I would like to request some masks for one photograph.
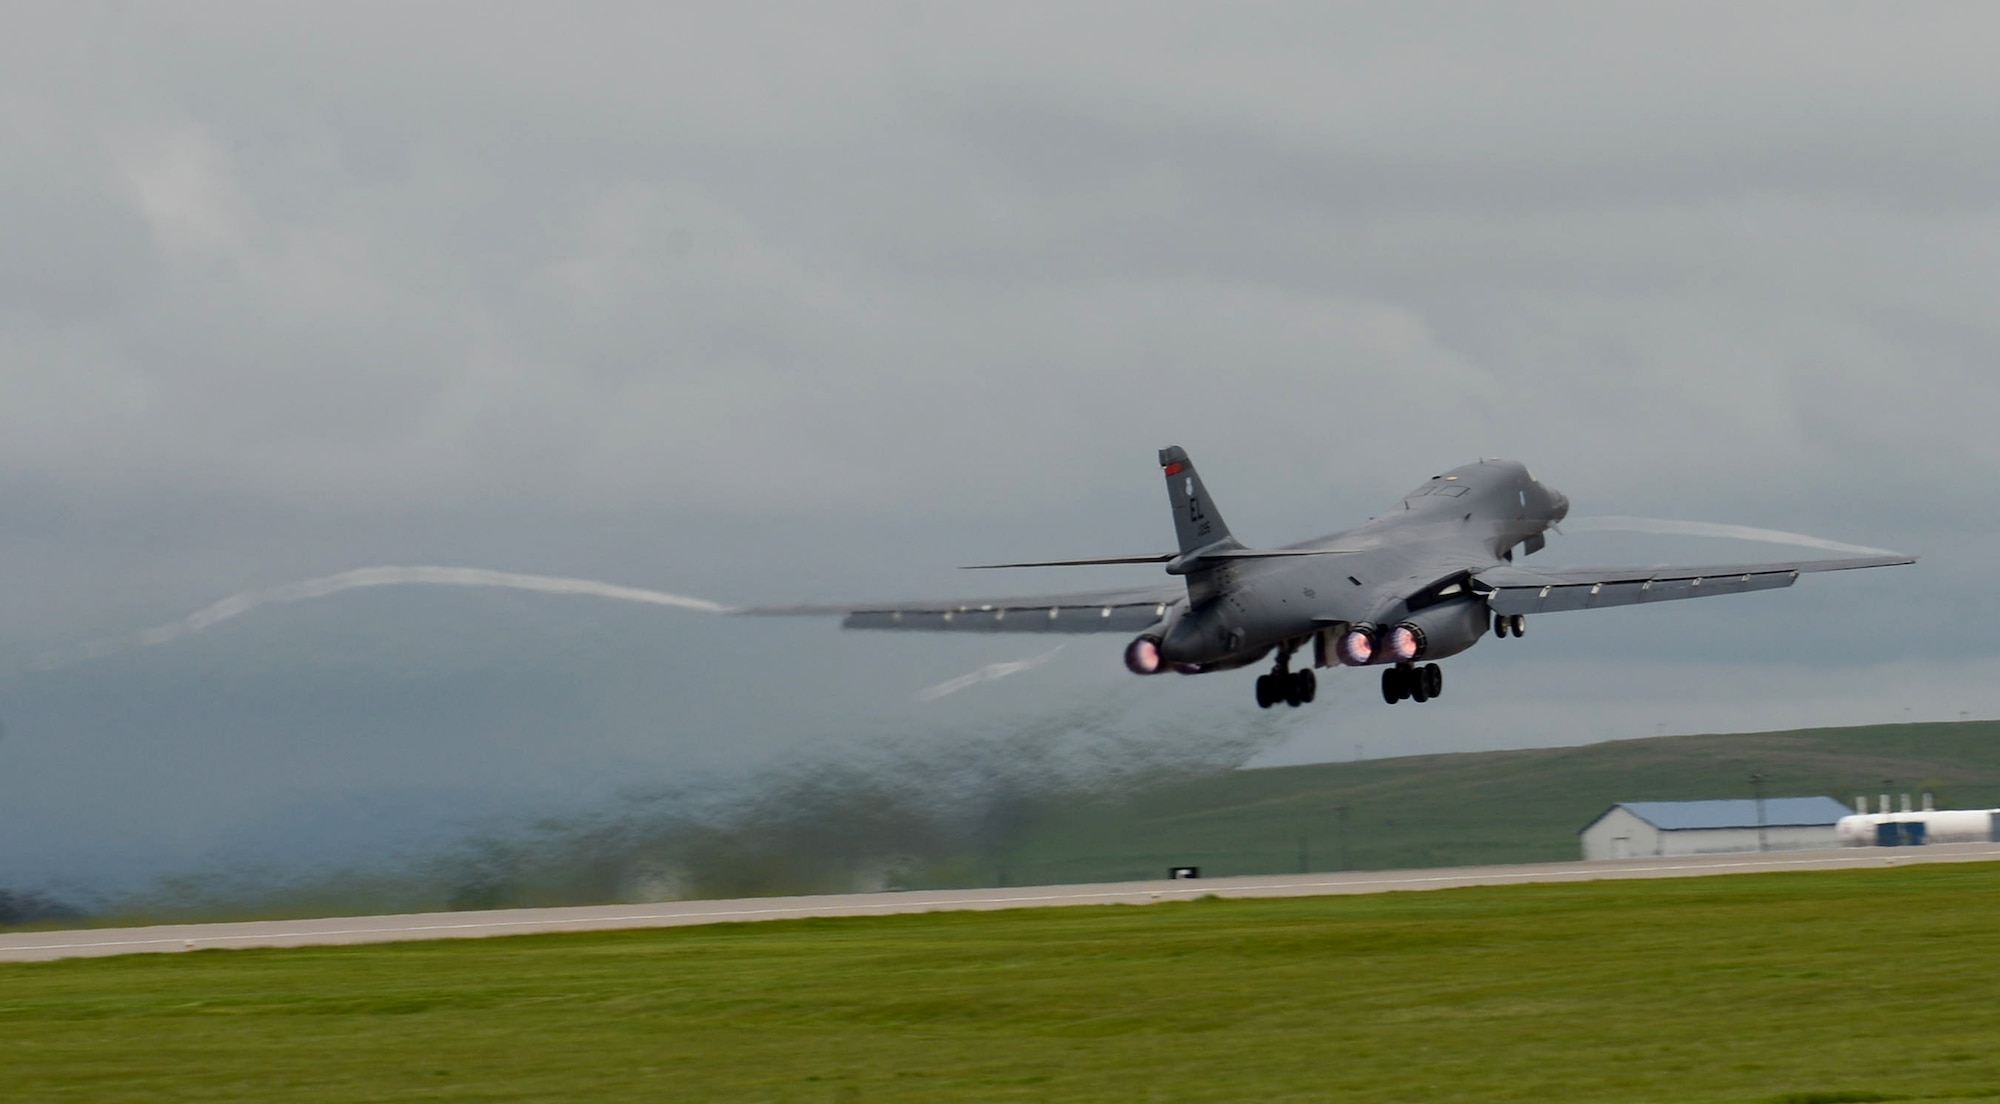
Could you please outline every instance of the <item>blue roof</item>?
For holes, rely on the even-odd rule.
[[[1626,802],[1612,807],[1625,809],[1657,828],[1668,831],[1693,829],[1754,828],[1760,824],[1757,800],[1746,798],[1672,802]],[[1830,796],[1766,798],[1763,802],[1762,825],[1767,826],[1830,826],[1852,812],[1848,807]]]

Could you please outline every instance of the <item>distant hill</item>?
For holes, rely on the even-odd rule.
[[[1859,794],[1935,792],[1940,807],[2000,807],[2000,721],[1977,721],[1634,739],[1576,747],[1426,756],[1248,770],[1156,787],[1108,799],[1037,810],[990,855],[930,870],[922,882],[1032,884],[1162,877],[1171,865],[1200,865],[1205,876],[1572,860],[1579,857],[1578,831],[1609,806],[1620,801],[1750,797],[1750,773],[1766,775],[1765,796],[1829,795],[1849,804]]]
[[[154,892],[112,902],[100,915],[128,922],[297,916],[613,902],[952,886],[1026,885],[1161,878],[1174,865],[1198,865],[1207,876],[1577,860],[1579,830],[1615,802],[1751,796],[1750,774],[1761,773],[1769,797],[1935,792],[1941,807],[2000,807],[2000,720],[1640,739],[1561,748],[1437,755],[1209,773],[1104,793],[972,792],[941,801],[964,776],[922,779],[929,785],[884,786],[875,765],[789,776],[703,814],[668,802],[568,820],[545,819],[514,835],[484,835],[382,867],[274,878],[261,866],[242,876],[166,881]]]

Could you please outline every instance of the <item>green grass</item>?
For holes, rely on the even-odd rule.
[[[2000,865],[1985,864],[1297,899],[939,914],[362,947],[141,956],[0,967],[0,1098],[39,1101],[279,1100],[1204,1101],[1816,1101],[2000,1099]]]
[[[1754,770],[1769,777],[1768,796],[1826,794],[1845,802],[1882,792],[1885,777],[1896,794],[1934,789],[1942,808],[2000,807],[2000,722],[1978,721],[1625,740],[1577,747],[1427,756],[1240,771],[1110,798],[1040,810],[985,867],[972,862],[916,881],[1035,884],[1161,877],[1170,865],[1198,864],[1207,876],[1572,860],[1580,857],[1578,831],[1616,801],[1752,797],[1748,776]]]

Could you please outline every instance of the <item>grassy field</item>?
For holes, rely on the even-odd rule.
[[[1715,1101],[2000,1100],[2000,867],[1984,864],[1340,897],[925,915],[290,951],[215,952],[0,966],[0,1098],[29,1101],[692,1100],[761,1101]]]
[[[2000,722],[1974,721],[1743,734],[1675,736],[1561,748],[1400,758],[1234,772],[1104,800],[1041,810],[987,865],[936,873],[937,882],[1039,884],[1161,877],[1171,865],[1196,864],[1212,875],[1572,860],[1579,857],[1578,830],[1616,801],[1752,797],[1748,777],[1753,770],[1768,777],[1767,795],[1829,795],[1850,803],[1857,794],[1897,793],[1936,790],[1941,807],[2000,807]]]

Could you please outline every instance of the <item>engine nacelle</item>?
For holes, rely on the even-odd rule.
[[[1386,658],[1401,662],[1442,658],[1460,653],[1479,641],[1488,630],[1489,613],[1485,602],[1475,598],[1461,598],[1430,606],[1411,614],[1382,638],[1382,649]]]
[[[1162,656],[1160,648],[1161,638],[1150,633],[1136,638],[1128,644],[1124,654],[1125,665],[1133,674],[1146,675],[1158,674],[1167,669],[1167,665]]]
[[[1351,666],[1366,666],[1375,659],[1378,651],[1378,639],[1374,626],[1363,623],[1356,625],[1341,636],[1335,647],[1336,655],[1342,663]]]

